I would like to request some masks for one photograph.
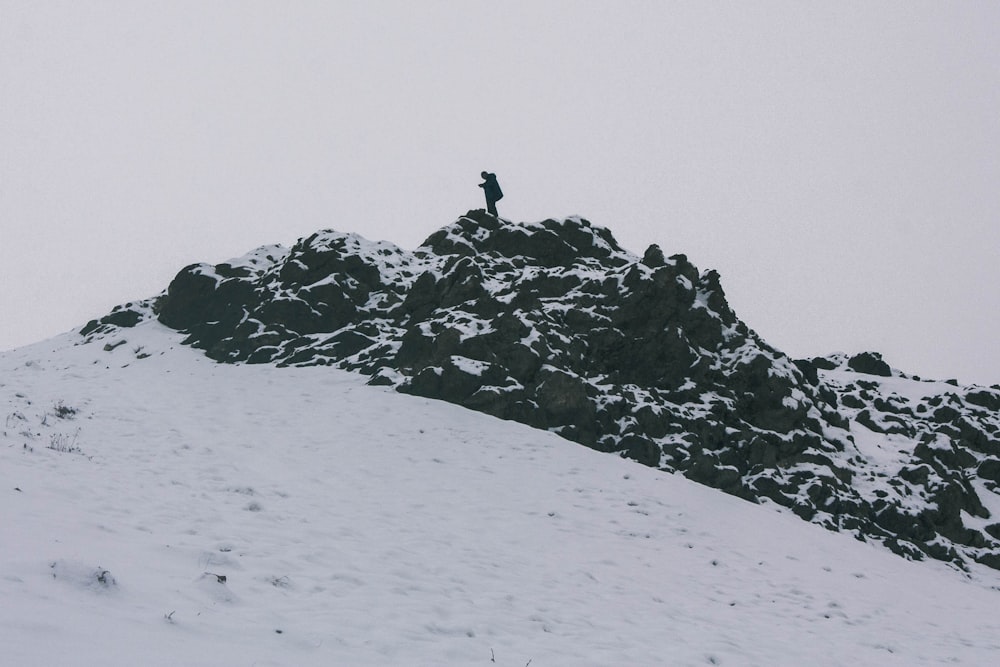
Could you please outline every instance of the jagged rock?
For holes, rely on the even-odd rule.
[[[1000,411],[1000,392],[982,389],[971,391],[966,394],[965,399],[968,403],[994,411]]]
[[[887,363],[883,361],[880,354],[872,352],[863,352],[852,357],[847,364],[850,369],[860,373],[887,377],[891,376],[891,369]]]
[[[152,312],[158,300],[153,299],[137,303],[127,303],[116,307],[107,315],[101,318],[89,321],[79,332],[84,336],[90,336],[94,334],[110,332],[120,328],[131,328],[152,317]]]
[[[656,244],[651,244],[646,250],[643,256],[642,263],[648,267],[653,268],[660,267],[665,265],[665,257],[661,248]]]
[[[754,502],[765,498],[829,529],[850,531],[909,558],[933,557],[963,566],[973,561],[1000,568],[1000,527],[981,495],[1000,491],[1000,390],[922,383],[890,368],[877,352],[793,360],[766,344],[730,309],[717,271],[700,272],[682,253],[668,257],[654,244],[639,257],[621,248],[609,231],[578,218],[516,225],[478,210],[433,233],[415,252],[333,231],[317,232],[289,248],[267,247],[220,265],[196,264],[183,269],[158,299],[119,308],[81,330],[92,341],[152,318],[186,333],[186,341],[217,361],[332,366],[371,375],[370,383],[441,400],[552,431],[593,448],[672,471]],[[894,393],[900,383],[908,383],[906,395]]]

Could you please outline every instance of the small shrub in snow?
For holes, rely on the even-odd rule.
[[[79,433],[79,429],[71,435],[63,433],[54,433],[50,435],[50,443],[47,448],[60,452],[67,453],[82,454],[82,450],[76,444]]]
[[[27,422],[27,418],[22,413],[18,411],[14,411],[7,416],[5,423],[5,428],[10,429],[15,427],[22,423]]]
[[[71,419],[75,417],[77,413],[77,409],[66,405],[61,401],[60,401],[53,407],[54,415],[61,419]]]

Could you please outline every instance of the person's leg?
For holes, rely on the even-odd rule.
[[[491,200],[487,200],[487,209],[489,213],[495,216],[498,216],[496,205],[495,201]]]

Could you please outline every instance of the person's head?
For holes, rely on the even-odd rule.
[[[481,177],[484,179],[486,179],[488,175],[488,173],[487,171],[483,171],[482,173],[481,171]]]

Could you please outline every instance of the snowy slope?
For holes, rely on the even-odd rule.
[[[579,218],[518,224],[479,211],[472,211],[434,233],[414,252],[344,232],[323,229],[290,247],[266,246],[219,265],[195,264],[182,268],[160,296],[121,306],[80,328],[84,340],[112,345],[137,324],[153,319],[185,334],[184,341],[217,361],[292,366],[328,366],[370,375],[369,383],[394,387],[400,392],[449,402],[548,431],[603,452],[611,452],[749,500],[788,508],[802,519],[879,543],[905,558],[937,558],[964,570],[972,562],[1000,569],[1000,483],[1000,387],[961,387],[955,382],[927,382],[894,369],[875,352],[795,360],[765,342],[729,307],[718,272],[698,270],[682,253],[668,257],[654,244],[640,256],[621,247],[610,231]]]
[[[182,336],[151,320],[127,331],[127,342],[110,349],[71,335],[0,355],[0,403],[5,421],[0,446],[0,636],[5,664],[18,665],[578,665],[854,665],[991,664],[1000,645],[998,574],[976,566],[965,576],[936,561],[911,563],[874,547],[655,469],[588,449],[551,434],[447,404],[365,385],[364,377],[324,367],[295,368],[218,364],[180,343]]]

